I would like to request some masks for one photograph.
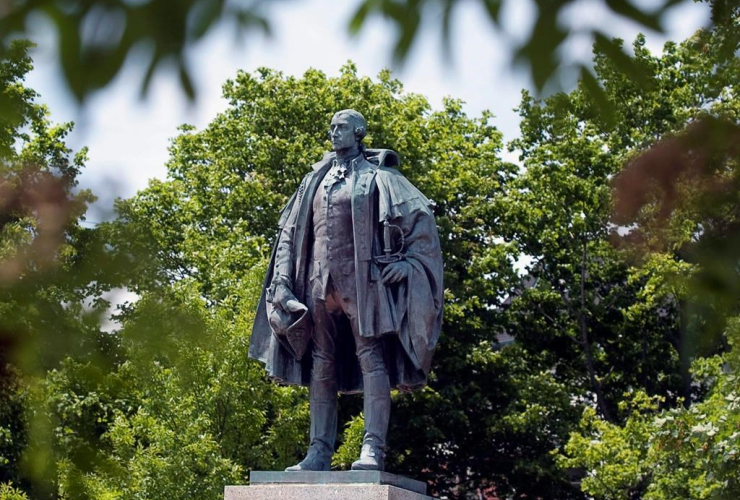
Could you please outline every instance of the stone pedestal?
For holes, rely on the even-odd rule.
[[[279,472],[253,471],[250,475],[250,486],[226,486],[225,491],[225,500],[433,500],[426,495],[426,485],[422,482],[389,473],[376,471],[305,472]]]

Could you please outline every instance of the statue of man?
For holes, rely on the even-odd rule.
[[[366,150],[362,142],[366,132],[366,121],[358,111],[344,110],[333,115],[329,132],[334,151],[313,166],[279,217],[279,234],[267,273],[251,339],[249,356],[265,363],[269,376],[280,383],[309,385],[311,427],[309,447],[306,458],[286,471],[329,471],[337,433],[337,393],[364,393],[364,439],[360,458],[352,464],[352,470],[382,470],[391,403],[390,388],[409,391],[424,386],[441,327],[443,298],[442,261],[439,239],[429,200],[393,167],[398,165],[398,156],[390,150]]]

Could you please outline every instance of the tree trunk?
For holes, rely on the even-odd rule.
[[[581,335],[581,344],[584,350],[586,365],[591,383],[597,399],[597,405],[603,417],[609,422],[613,422],[611,414],[606,403],[601,384],[596,375],[590,343],[588,335],[588,325],[586,315],[585,280],[586,280],[586,267],[587,255],[586,244],[584,241],[582,251],[580,285],[580,300],[581,302],[578,315]]]

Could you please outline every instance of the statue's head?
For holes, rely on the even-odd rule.
[[[366,134],[366,119],[358,112],[351,109],[347,109],[335,113],[331,121],[329,133],[334,151],[346,150],[356,146],[361,147],[361,142]]]

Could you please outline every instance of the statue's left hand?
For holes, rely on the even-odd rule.
[[[386,266],[382,273],[382,283],[385,284],[395,283],[407,278],[411,271],[411,265],[405,261],[397,261]]]

